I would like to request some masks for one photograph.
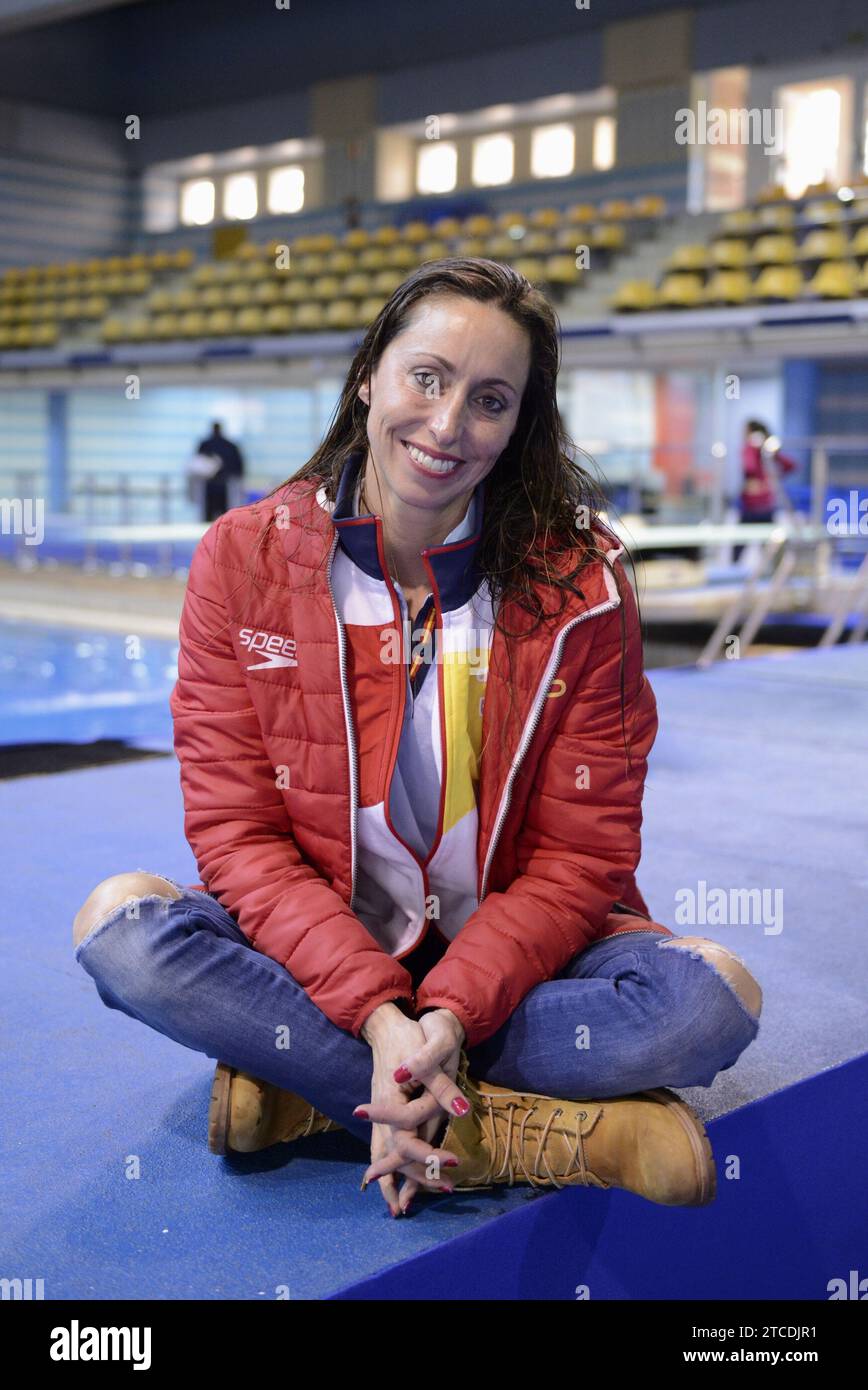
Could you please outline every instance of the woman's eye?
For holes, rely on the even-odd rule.
[[[480,399],[492,403],[484,408],[491,410],[492,406],[496,407],[494,413],[499,414],[506,408],[503,402],[496,398],[491,396],[487,396]]]
[[[432,372],[424,370],[420,370],[415,372],[414,373],[414,377],[418,380],[419,378],[426,377],[432,381],[436,380],[436,375]],[[430,383],[422,382],[427,390]]]

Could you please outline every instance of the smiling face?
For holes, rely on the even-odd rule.
[[[408,325],[388,344],[369,382],[360,386],[358,395],[369,407],[367,422],[369,452],[366,491],[372,506],[378,504],[390,515],[410,508],[440,516],[462,515],[475,487],[493,468],[515,430],[530,365],[530,341],[527,333],[505,312],[492,305],[452,294],[427,297],[415,305]]]

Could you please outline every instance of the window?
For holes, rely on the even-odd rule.
[[[536,128],[532,133],[531,152],[531,176],[540,178],[564,176],[569,174],[573,171],[575,160],[575,135],[571,126],[562,124]]]
[[[286,166],[270,170],[268,178],[268,209],[270,213],[296,213],[304,206],[304,170],[299,166]]]
[[[223,193],[223,213],[226,218],[237,219],[247,219],[255,217],[257,210],[257,186],[255,173],[246,172],[226,176]]]
[[[594,170],[607,170],[613,168],[615,161],[615,118],[611,116],[600,116],[594,121],[593,136],[593,150],[592,157]]]
[[[472,175],[473,183],[479,186],[489,186],[509,183],[513,176],[514,160],[514,145],[513,138],[504,132],[481,137],[474,141],[473,150]]]
[[[419,146],[417,153],[417,166],[416,183],[418,192],[434,194],[451,191],[456,186],[457,172],[457,151],[454,143],[442,141],[432,141]]]
[[[186,225],[205,225],[213,220],[215,207],[215,187],[213,181],[206,179],[194,179],[183,184],[181,190],[181,221]]]

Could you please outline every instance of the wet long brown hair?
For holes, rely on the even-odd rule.
[[[334,504],[347,455],[359,450],[364,454],[359,477],[364,481],[368,451],[367,404],[358,396],[359,387],[369,381],[387,346],[408,326],[414,306],[430,295],[452,295],[491,304],[510,316],[528,335],[531,347],[529,372],[514,433],[485,481],[484,514],[476,565],[488,584],[496,622],[503,635],[512,673],[512,645],[541,624],[555,624],[572,594],[585,597],[577,582],[590,563],[600,561],[611,571],[621,597],[624,583],[598,540],[606,497],[600,485],[577,460],[582,451],[568,435],[558,409],[556,384],[561,362],[560,323],[551,302],[528,279],[506,264],[483,258],[446,258],[424,263],[402,282],[369,326],[355,354],[323,440],[307,464],[268,493],[263,501],[308,479],[313,490],[323,485],[328,502]],[[627,753],[624,706],[625,613],[621,603],[621,725]],[[505,627],[504,617],[512,602],[527,615],[516,632]],[[261,546],[275,520],[274,509],[258,540]],[[512,680],[508,678],[511,713],[514,708]],[[333,539],[328,534],[323,563]]]

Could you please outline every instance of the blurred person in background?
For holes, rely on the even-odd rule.
[[[796,463],[780,452],[779,444],[773,440],[769,430],[761,421],[749,420],[745,427],[745,440],[742,452],[743,483],[739,501],[742,522],[773,522],[775,509],[780,506],[778,483],[779,473],[792,473],[796,468]]]
[[[201,459],[201,466],[191,466],[191,475],[202,484],[198,491],[201,499],[202,519],[207,522],[213,521],[238,502],[236,498],[237,485],[230,490],[230,480],[240,480],[244,473],[244,460],[238,446],[224,436],[220,422],[216,421],[212,423],[212,433],[198,445],[193,463],[197,465]],[[207,460],[212,460],[216,467],[209,467]]]

